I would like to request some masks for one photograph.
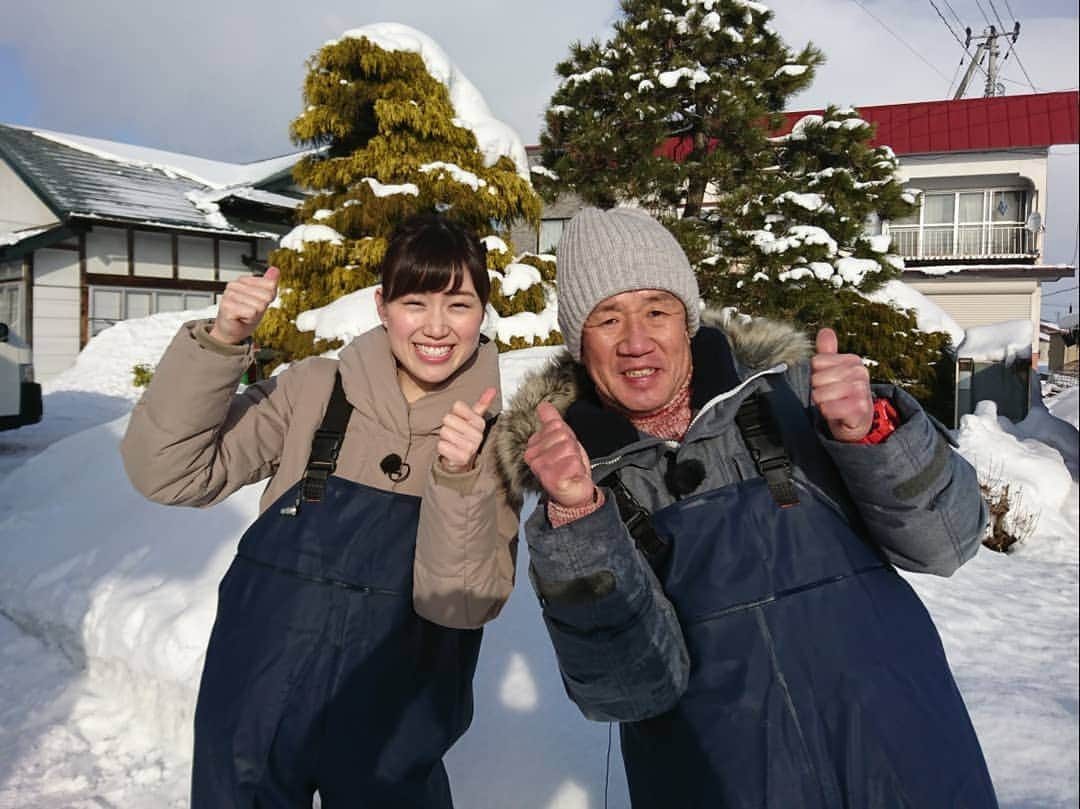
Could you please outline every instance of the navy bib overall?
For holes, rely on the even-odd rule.
[[[235,559],[220,585],[218,611],[208,648],[196,712],[192,809],[276,809],[310,807],[317,788],[324,808],[361,807],[368,809],[449,809],[452,804],[442,756],[471,723],[472,685],[482,631],[446,629],[419,618],[412,609],[412,574],[419,499],[366,486],[330,476],[321,502],[304,503],[295,517],[281,515],[281,508],[297,501],[296,486],[265,511],[243,536]]]
[[[911,587],[864,542],[832,507],[801,486],[798,506],[780,509],[763,480],[754,478],[677,502],[651,515],[658,533],[672,542],[670,556],[658,574],[680,618],[692,662],[688,690],[674,710],[653,719],[622,725],[622,747],[634,809],[987,809],[997,805],[982,754],[931,619]]]

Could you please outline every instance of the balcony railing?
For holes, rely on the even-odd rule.
[[[892,238],[891,249],[903,257],[923,259],[1009,257],[1031,257],[1037,255],[1035,235],[1020,222],[1002,223],[998,222],[933,225],[890,225],[888,231]]]

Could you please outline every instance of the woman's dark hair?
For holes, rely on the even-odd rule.
[[[382,295],[386,302],[411,293],[424,292],[458,291],[462,285],[465,273],[469,274],[481,303],[486,306],[490,295],[490,281],[486,265],[486,248],[473,231],[458,222],[438,214],[426,213],[412,216],[402,222],[392,233],[381,266]]]

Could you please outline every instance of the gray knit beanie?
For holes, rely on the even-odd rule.
[[[624,292],[642,289],[655,289],[667,291],[681,299],[685,307],[688,333],[693,336],[699,328],[700,296],[696,278],[680,245],[667,229],[643,210],[628,208],[601,209],[584,207],[567,223],[557,249],[557,286],[558,324],[567,347],[576,361],[581,359],[581,335],[585,321],[596,306],[608,297]]]

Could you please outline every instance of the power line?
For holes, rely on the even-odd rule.
[[[943,73],[924,56],[917,51],[906,41],[875,15],[859,0],[851,0],[861,8],[895,38],[908,48],[911,52],[927,65],[946,81],[950,79]]]
[[[1074,291],[1080,288],[1080,286],[1074,286],[1065,289],[1059,290],[1049,293],[1042,295],[1043,299],[1044,298],[1050,297]]]
[[[966,43],[961,40],[941,11],[934,0],[928,0],[943,23],[968,57],[973,58],[971,55]],[[947,88],[946,96],[951,96],[954,84],[963,66],[964,62],[962,57]],[[955,18],[956,16],[955,12],[950,8]],[[982,70],[981,66],[977,65],[981,71]],[[947,5],[948,0],[944,0]],[[985,75],[985,70],[982,71]]]
[[[1011,20],[1012,18],[1015,22],[1017,18],[1009,5],[1008,0],[1004,0],[1005,6],[1009,13]]]
[[[993,12],[995,18],[1000,26],[1002,31],[1004,32],[1006,28],[1002,19],[992,0],[988,0],[990,7]]]
[[[990,26],[993,24],[990,19],[979,0],[975,0],[976,5],[981,13],[987,25]]]
[[[1038,90],[1031,79],[1015,48],[1015,34],[1012,36],[1008,36],[1009,44],[1009,49],[1002,61],[1007,60],[1010,54],[1015,54],[1016,60],[1033,91],[1038,92]],[[1005,26],[994,4],[993,0],[988,0],[990,6],[995,16],[1003,31]],[[1018,32],[1018,28],[1014,25],[1014,32]]]
[[[964,24],[959,17],[948,0],[943,0],[944,4],[949,11],[953,18],[956,22],[959,28],[963,29],[965,28]]]
[[[946,96],[951,96],[952,94],[953,86],[963,66],[964,62],[963,57],[959,62],[947,89]]]
[[[941,11],[933,0],[929,0],[930,4],[933,8],[943,23],[963,50],[970,56],[967,46],[964,43],[959,37]]]

